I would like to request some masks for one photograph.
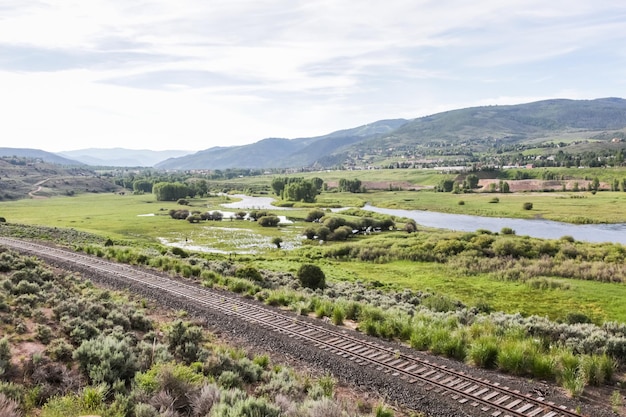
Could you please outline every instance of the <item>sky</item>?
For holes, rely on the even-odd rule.
[[[176,0],[0,0],[0,147],[35,148],[54,152],[90,148],[169,149],[200,150],[212,147],[242,145],[270,137],[296,138],[322,135],[384,119],[420,117],[452,109],[483,105],[515,104],[553,98],[586,99],[605,97],[626,97],[626,2],[611,0],[483,0],[476,2],[459,0]]]

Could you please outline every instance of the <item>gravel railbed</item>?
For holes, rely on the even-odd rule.
[[[203,322],[213,330],[229,333],[233,338],[246,341],[257,350],[263,350],[269,353],[275,352],[303,363],[312,368],[330,373],[341,382],[363,391],[369,391],[391,403],[424,413],[432,417],[469,417],[489,415],[468,404],[463,405],[445,395],[437,394],[419,383],[411,384],[398,378],[380,371],[369,365],[365,366],[320,349],[306,342],[258,326],[236,317],[227,315],[197,304],[187,299],[127,282],[120,282],[119,278],[96,270],[56,259],[38,256],[54,265],[63,269],[79,272],[85,277],[96,283],[120,290],[127,290],[153,300],[160,305],[184,310]],[[297,316],[292,312],[280,310],[281,314],[289,315],[335,330],[350,332],[351,336],[383,345],[393,349],[465,372],[479,378],[487,379],[523,393],[530,393],[537,397],[537,392],[543,393],[546,400],[580,410],[583,416],[606,417],[615,415],[608,409],[602,409],[567,397],[560,388],[550,384],[504,375],[496,372],[471,367],[463,363],[419,352],[398,343],[389,342],[319,320],[303,316]],[[151,269],[150,272],[170,279],[176,279],[191,285],[197,285],[191,281],[165,274]],[[241,300],[269,310],[278,310],[262,304],[254,300],[241,297]],[[213,289],[211,291],[220,292],[233,297],[234,293]],[[124,265],[139,270],[146,270],[135,266]]]

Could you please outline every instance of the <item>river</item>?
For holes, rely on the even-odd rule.
[[[414,219],[417,224],[429,227],[463,231],[474,231],[482,229],[498,232],[505,227],[511,228],[519,235],[527,235],[533,237],[555,239],[565,236],[570,236],[577,240],[592,242],[610,242],[626,244],[626,223],[614,224],[597,224],[581,225],[538,219],[524,219],[489,217],[444,213],[416,210],[388,209],[367,205],[362,209],[375,212]]]
[[[379,208],[368,204],[362,208],[369,211],[414,219],[418,225],[436,228],[470,232],[482,229],[498,232],[505,227],[513,229],[517,235],[526,235],[539,238],[557,239],[566,236],[570,236],[577,240],[591,242],[609,242],[626,244],[626,223],[612,224],[599,224],[581,225],[538,219],[523,219],[488,217],[443,213],[428,211]],[[274,199],[270,197],[254,197],[242,195],[236,195],[241,201],[221,205],[233,209],[252,209],[285,210],[271,205]]]

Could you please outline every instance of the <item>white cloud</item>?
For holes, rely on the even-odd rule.
[[[322,134],[384,118],[417,116],[469,105],[526,102],[535,98],[568,97],[624,96],[623,69],[626,53],[623,25],[626,15],[626,5],[606,0],[543,1],[525,0],[468,2],[457,0],[438,1],[393,0],[383,3],[371,0],[337,2],[330,0],[218,0],[209,2],[150,0],[44,0],[27,2],[6,0],[0,6],[0,86],[4,98],[0,106],[6,121],[0,127],[2,142],[55,150],[101,145],[162,149],[171,148],[203,149],[211,146],[240,144],[271,136],[298,137]]]

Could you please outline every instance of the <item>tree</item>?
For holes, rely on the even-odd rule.
[[[285,186],[285,179],[280,177],[275,177],[277,178],[273,178],[271,183],[271,187],[276,195],[280,197],[281,196]]]
[[[314,289],[323,288],[325,287],[325,275],[323,271],[317,265],[311,264],[302,264],[297,273],[297,277],[303,287]]]
[[[439,192],[452,192],[455,183],[454,180],[448,179],[443,179],[439,184],[437,188]]]
[[[471,174],[466,177],[466,178],[464,182],[465,188],[470,190],[478,187],[479,179],[477,175],[475,174]]]
[[[344,192],[358,193],[362,191],[362,184],[360,180],[358,179],[351,180],[345,179],[340,179],[338,185],[339,191]]]
[[[180,183],[162,182],[154,184],[152,192],[155,194],[157,201],[177,201],[193,194],[187,185]]]
[[[508,193],[510,192],[510,188],[508,182],[504,182],[502,183],[501,192],[504,193]]]
[[[133,190],[136,192],[141,192],[150,193],[152,192],[153,184],[151,181],[145,180],[135,180],[133,183]]]
[[[591,184],[590,189],[594,191],[598,191],[599,190],[600,182],[598,177],[594,177]]]
[[[296,182],[292,182],[286,185],[283,192],[283,199],[290,201],[300,201],[310,203],[315,202],[316,197],[318,193],[318,190],[313,182],[306,180]]]

